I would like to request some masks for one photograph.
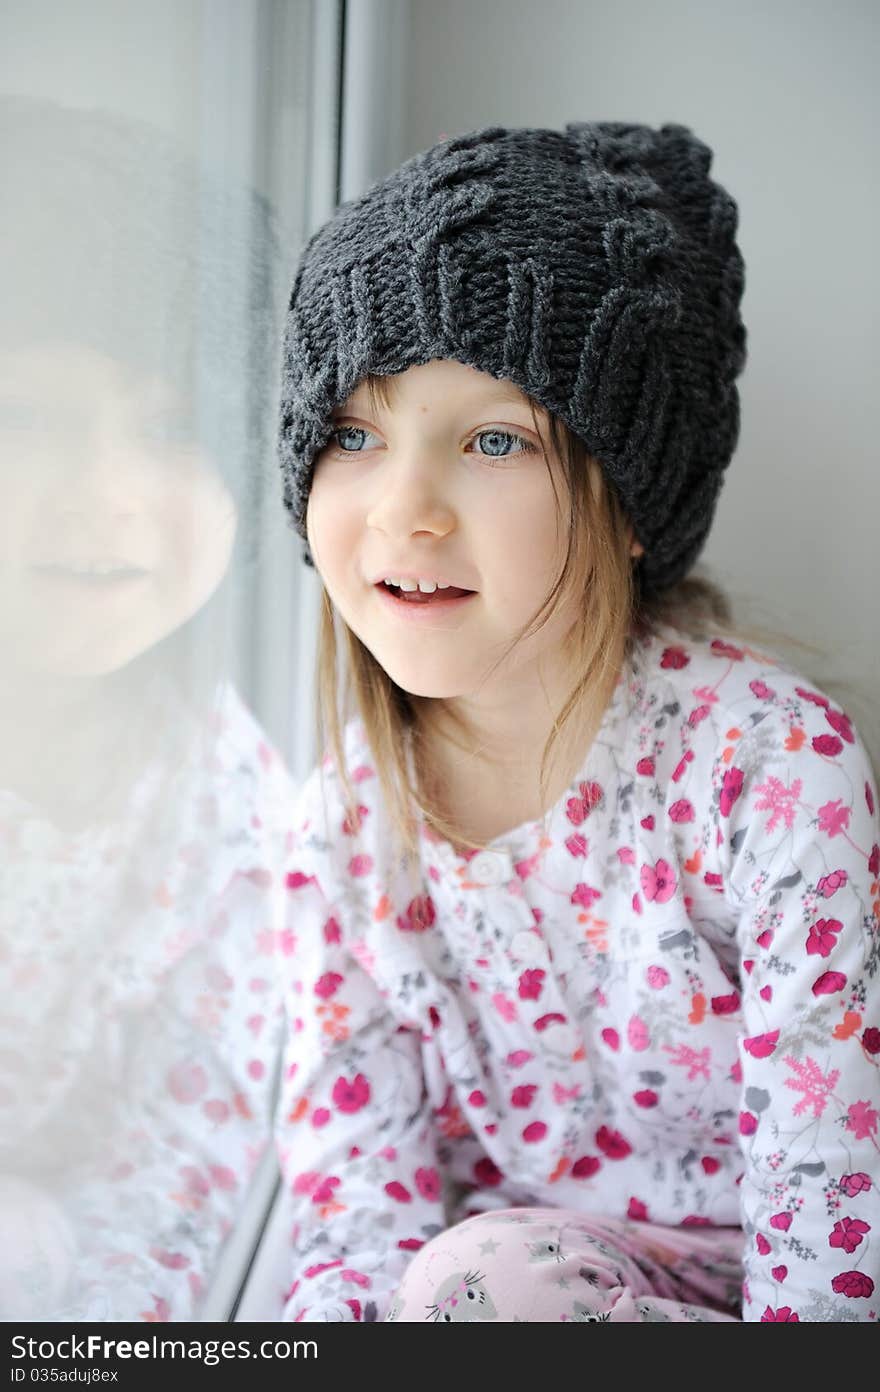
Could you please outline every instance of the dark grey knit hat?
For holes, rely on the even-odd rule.
[[[739,313],[745,266],[736,242],[737,204],[709,175],[713,152],[685,126],[571,122],[563,130],[487,128],[442,141],[344,205],[309,240],[299,261],[286,321],[281,402],[280,459],[291,526],[306,540],[305,517],[315,455],[329,440],[332,413],[367,374],[390,375],[437,358],[452,359],[510,381],[562,420],[600,461],[646,551],[637,566],[643,596],[663,590],[685,575],[702,549],[739,432],[739,400],[735,380],[745,365],[746,332]]]

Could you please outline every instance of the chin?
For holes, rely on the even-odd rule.
[[[432,680],[423,676],[419,678],[405,670],[395,670],[393,666],[382,663],[389,676],[400,689],[411,696],[427,699],[448,699],[457,698],[462,695],[462,684],[451,681],[448,676],[444,678],[438,675],[436,679]]]

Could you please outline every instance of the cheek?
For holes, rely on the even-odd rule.
[[[218,476],[205,473],[180,482],[166,491],[161,501],[163,568],[170,582],[186,589],[194,585],[201,591],[218,583],[227,569],[232,552],[237,524],[237,510],[232,496]]]

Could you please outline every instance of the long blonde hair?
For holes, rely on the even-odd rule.
[[[567,553],[560,575],[533,618],[516,635],[490,671],[502,663],[520,640],[540,630],[560,607],[576,599],[585,622],[574,626],[567,640],[572,648],[572,670],[581,674],[555,719],[541,758],[539,781],[542,808],[547,809],[548,772],[554,752],[563,752],[568,738],[574,758],[590,746],[614,689],[621,665],[638,639],[667,625],[694,639],[717,636],[766,649],[807,675],[803,655],[810,661],[809,677],[828,695],[859,709],[859,732],[876,768],[880,760],[869,708],[852,685],[819,671],[817,665],[830,656],[822,647],[771,628],[736,621],[729,596],[698,564],[680,581],[657,597],[643,598],[631,558],[629,521],[614,487],[583,443],[553,413],[545,413],[549,443],[541,429],[537,403],[530,400],[535,430],[543,444],[562,465],[570,510]],[[484,850],[488,842],[468,837],[450,821],[441,803],[442,789],[426,756],[424,736],[430,698],[412,696],[398,686],[337,612],[323,587],[315,680],[316,748],[327,752],[344,785],[347,817],[358,826],[358,803],[345,756],[344,728],[352,713],[360,716],[401,851],[418,856],[417,808],[437,835],[461,847]],[[372,401],[390,405],[386,379],[369,375],[365,380]],[[465,724],[450,707],[446,718],[467,737]],[[340,624],[346,671],[341,674],[336,624]],[[560,499],[548,464],[557,505]]]

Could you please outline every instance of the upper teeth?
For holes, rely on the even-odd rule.
[[[417,589],[425,593],[431,593],[438,589],[450,588],[450,585],[432,580],[426,580],[420,579],[416,581],[394,577],[386,577],[383,582],[387,585],[392,585],[405,591],[413,591]]]

